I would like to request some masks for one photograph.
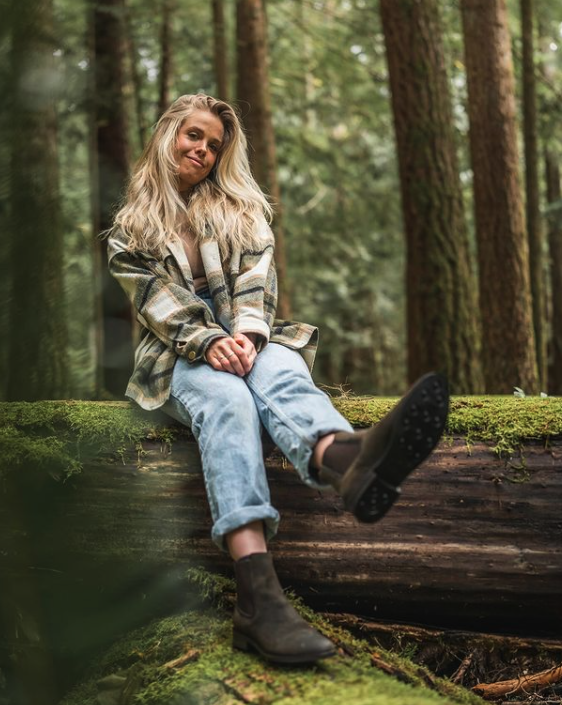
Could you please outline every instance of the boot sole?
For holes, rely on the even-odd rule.
[[[344,480],[345,488],[342,493],[345,505],[362,523],[374,523],[385,515],[400,495],[400,485],[430,454],[438,443],[446,424],[449,404],[448,386],[445,377],[435,373],[429,373],[416,382],[400,402],[388,436],[385,452],[373,464],[366,455],[367,451],[362,451],[347,472]]]
[[[269,662],[286,665],[292,665],[312,663],[322,659],[336,655],[336,651],[335,647],[323,652],[313,653],[304,653],[291,655],[270,653],[263,649],[253,640],[240,632],[234,631],[232,644],[234,648],[247,652],[254,651],[260,655]]]

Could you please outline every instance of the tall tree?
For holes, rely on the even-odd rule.
[[[147,140],[148,127],[146,121],[142,95],[142,82],[138,66],[137,46],[130,7],[126,5],[125,12],[126,34],[126,44],[133,87],[138,137],[138,143],[141,151],[143,149]]]
[[[172,0],[163,0],[162,5],[162,16],[160,32],[160,61],[159,84],[158,118],[167,109],[170,103],[170,89],[172,77],[172,48],[171,44],[172,34],[172,19],[173,9]]]
[[[10,373],[7,394],[9,400],[26,400],[64,398],[68,391],[67,335],[63,278],[64,245],[60,206],[57,145],[57,125],[54,89],[57,85],[57,68],[54,63],[54,52],[57,47],[54,36],[52,0],[23,0],[12,8],[12,53],[10,206],[11,218],[10,236],[12,253],[11,332],[9,361]]]
[[[217,97],[225,101],[229,101],[229,88],[228,90],[229,81],[225,24],[224,7],[224,0],[212,0],[213,24],[214,55],[214,67],[217,89]]]
[[[523,125],[525,164],[526,212],[527,235],[529,244],[530,276],[533,307],[533,321],[536,345],[538,370],[541,388],[547,389],[547,366],[546,301],[544,286],[543,230],[540,211],[538,154],[537,139],[537,108],[534,52],[534,41],[533,0],[520,0],[521,17],[523,85]]]
[[[547,200],[549,204],[557,204],[557,208],[550,214],[548,232],[551,291],[551,338],[548,380],[548,390],[550,395],[562,395],[562,196],[559,166],[553,153],[547,150],[545,156],[545,178],[547,190]]]
[[[552,27],[545,13],[547,6],[542,4],[538,20],[540,42],[541,70],[541,83],[547,90],[540,92],[540,134],[544,145],[544,178],[546,189],[547,215],[545,219],[548,242],[548,278],[549,286],[548,329],[549,333],[548,348],[548,394],[553,395],[562,395],[562,198],[560,168],[560,101],[556,91],[557,75],[555,56],[557,56],[555,38],[558,31],[558,22],[553,18]]]
[[[129,169],[129,149],[125,99],[123,87],[125,82],[124,59],[125,48],[124,35],[125,8],[123,0],[99,0],[95,5],[93,13],[94,60],[95,72],[95,137],[97,161],[97,182],[96,186],[97,200],[94,210],[94,233],[100,233],[111,227],[114,212],[123,192]],[[103,311],[103,321],[98,330],[100,365],[98,379],[103,389],[118,396],[123,396],[132,366],[132,333],[131,310],[120,288],[107,271],[105,242],[98,240],[98,262],[101,269],[99,273],[101,302],[98,310]]]
[[[470,146],[474,183],[474,198],[479,268],[480,300],[483,328],[483,356],[486,391],[490,393],[511,393],[515,384],[529,393],[538,393],[538,380],[533,326],[529,268],[529,258],[518,164],[516,113],[512,56],[505,0],[461,0],[461,4],[468,91],[468,108],[470,124]]]
[[[2,145],[1,154],[7,158],[0,171],[0,184],[3,245],[8,244],[11,257],[10,288],[3,306],[9,306],[8,376],[5,395],[9,401],[65,398],[69,389],[67,343],[68,338],[63,278],[64,242],[59,189],[58,146],[58,128],[56,116],[56,100],[59,96],[58,68],[54,54],[59,47],[55,35],[52,0],[23,0],[4,6],[2,39],[10,48],[9,62],[10,76],[4,99],[8,106],[9,122],[1,125],[8,129],[8,149]],[[11,585],[5,579],[5,564],[0,582],[0,633],[12,642],[9,668],[3,670],[3,692],[14,705],[33,702],[39,705],[49,705],[60,698],[40,596],[29,571],[33,559],[19,502],[4,501],[3,511],[7,513],[19,539],[10,552],[10,561],[19,572],[20,579]],[[33,632],[33,649],[21,647],[29,640],[29,624]]]
[[[398,156],[407,251],[406,272],[408,348],[408,374],[411,381],[432,369],[444,372],[457,393],[481,393],[483,385],[480,361],[480,336],[477,315],[477,298],[476,281],[472,272],[455,146],[451,105],[443,52],[441,20],[437,0],[381,0],[380,9],[385,38]]]
[[[250,146],[250,158],[255,176],[259,184],[272,198],[276,211],[274,228],[276,241],[276,260],[279,285],[278,316],[288,319],[291,310],[289,288],[287,274],[280,188],[277,176],[277,163],[270,94],[266,21],[262,0],[237,0],[237,21],[236,25],[237,47],[237,100],[241,106]]]

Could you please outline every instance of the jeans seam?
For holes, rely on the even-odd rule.
[[[265,392],[261,389],[257,383],[253,382],[252,385],[248,384],[249,389],[254,392],[267,407],[271,409],[282,422],[286,426],[294,433],[298,436],[301,441],[305,443],[308,448],[312,449],[314,445],[311,439],[305,435],[297,424],[294,424],[292,420],[281,411],[276,403],[269,399]]]
[[[189,416],[190,424],[189,422],[190,428],[192,428],[193,422],[193,415],[190,410],[187,401],[185,401],[171,391],[170,392],[170,398],[172,398],[179,404],[185,408]]]

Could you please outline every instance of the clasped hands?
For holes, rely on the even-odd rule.
[[[214,340],[209,346],[205,356],[206,360],[214,369],[231,373],[242,377],[249,373],[253,366],[257,353],[255,346],[255,334],[249,333],[239,333],[231,337],[225,337]]]

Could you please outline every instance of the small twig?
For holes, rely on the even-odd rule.
[[[218,683],[222,686],[227,693],[231,695],[237,700],[250,705],[255,702],[256,698],[252,693],[245,693],[237,688],[234,684],[234,678],[224,680],[216,679]]]
[[[470,652],[462,661],[457,669],[450,679],[452,682],[457,684],[462,683],[463,678],[467,670],[470,666],[473,660],[474,652]]]
[[[387,662],[378,653],[374,652],[371,655],[371,665],[403,682],[409,683],[413,683],[413,678],[403,670]]]
[[[471,689],[485,699],[495,699],[507,694],[515,694],[537,689],[557,682],[562,680],[562,665],[528,676],[520,676],[519,678],[488,684],[478,684]]]
[[[175,669],[180,668],[184,666],[188,663],[192,662],[198,659],[200,655],[200,651],[196,649],[191,649],[179,657],[164,664],[162,668],[171,669]]]

